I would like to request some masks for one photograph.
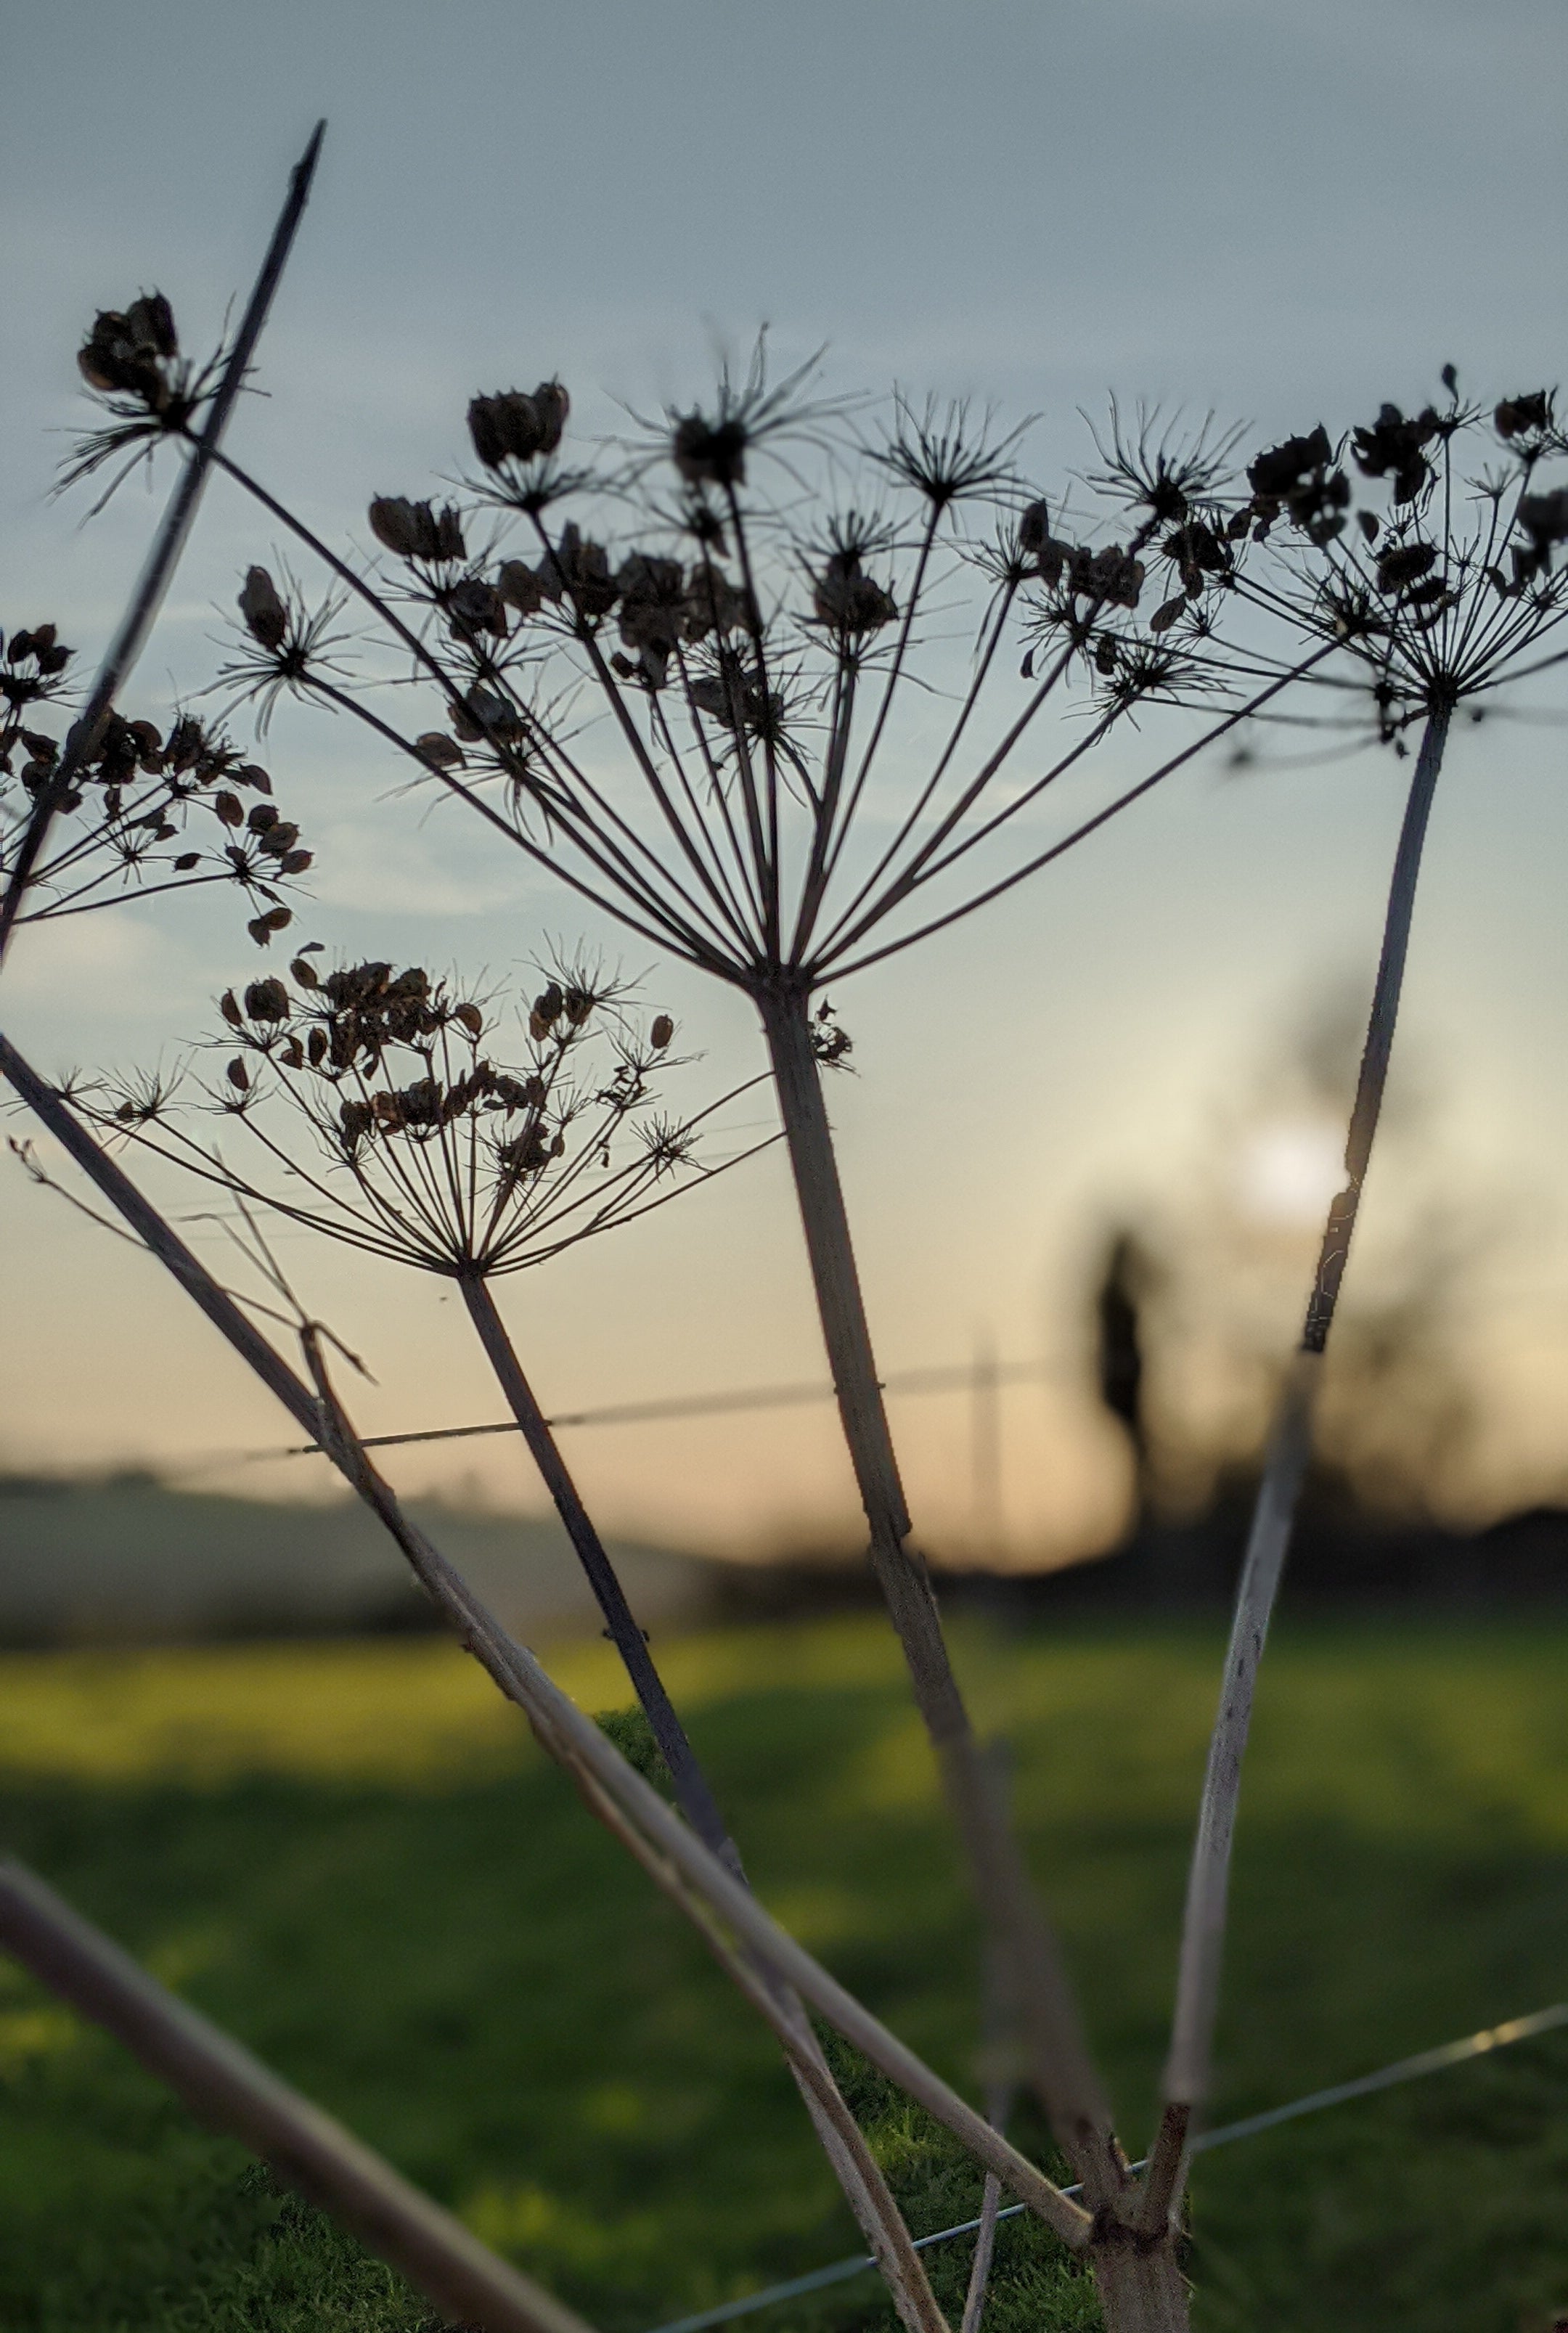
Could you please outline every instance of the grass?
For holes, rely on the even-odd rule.
[[[0,1659],[3,1839],[111,1931],[610,2333],[629,2333],[832,2259],[857,2243],[771,2044],[677,1919],[592,1821],[470,1663],[438,1639]],[[1568,1624],[1287,1624],[1271,1649],[1243,1817],[1218,2115],[1240,2114],[1568,1993]],[[1217,2154],[1198,2166],[1193,2262],[1204,2333],[1431,2327],[1446,2333],[1535,2333],[1568,2301],[1568,2041],[1550,2039]],[[120,2052],[0,1963],[0,2328],[5,2333],[428,2331],[425,2306],[225,2141],[206,2136]],[[894,1645],[873,1617],[718,1634],[659,1647],[768,1903],[894,2026],[973,2094],[976,1936]],[[1219,1642],[1198,1627],[1126,1635],[1082,1627],[1007,1639],[961,1627],[958,1661],[982,1720],[1016,1743],[1018,1809],[1080,1973],[1131,2146],[1145,2142],[1168,2007],[1174,1929]],[[918,2230],[966,2215],[978,2185],[952,2151],[854,2066],[846,2067]],[[1012,2223],[988,2333],[1049,2333],[1095,2322],[1086,2291],[1043,2235]],[[771,2333],[887,2323],[871,2279],[756,2322]],[[552,1666],[587,1707],[622,1700],[608,1647],[569,1647]],[[967,2263],[962,2243],[940,2256],[939,2290],[955,2308]]]

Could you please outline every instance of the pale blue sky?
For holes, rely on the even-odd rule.
[[[320,178],[234,446],[334,535],[359,527],[370,492],[416,490],[456,460],[472,389],[560,370],[587,424],[692,390],[717,342],[743,349],[765,319],[785,358],[827,341],[833,386],[937,388],[1038,414],[1032,463],[1049,480],[1085,456],[1081,408],[1144,397],[1247,421],[1260,437],[1428,394],[1444,360],[1486,390],[1562,375],[1568,207],[1561,117],[1568,22],[1554,3],[1271,5],[1271,0],[651,5],[141,5],[19,0],[8,14],[0,135],[4,211],[3,625],[57,614],[82,648],[101,643],[160,502],[132,488],[94,525],[44,498],[62,427],[79,417],[71,353],[91,310],[157,283],[199,342],[250,274],[290,163],[319,112],[331,122]],[[861,1072],[838,1103],[886,1365],[961,1356],[982,1321],[1015,1353],[1067,1341],[1063,1308],[1086,1234],[1118,1204],[1178,1183],[1278,1022],[1324,980],[1369,969],[1400,785],[1393,764],[1371,760],[1231,781],[1198,770],[1005,908],[842,999]],[[1457,1207],[1509,1207],[1533,1237],[1499,1279],[1490,1328],[1518,1360],[1508,1394],[1538,1472],[1554,1464],[1568,1257],[1559,1193],[1568,1110],[1563,731],[1501,725],[1461,739],[1440,799],[1412,969],[1408,1033],[1436,1100],[1428,1175]],[[771,1168],[519,1289],[548,1397],[571,1403],[815,1371],[812,1323],[783,1177]],[[0,1462],[272,1440],[274,1418],[147,1271],[11,1178],[0,1184],[6,1277],[30,1333],[8,1350]],[[386,774],[333,730],[285,716],[268,757],[322,846],[317,926],[341,944],[505,968],[570,911],[458,825],[373,806]],[[6,978],[7,1025],[46,1062],[144,1060],[204,1023],[207,996],[245,963],[224,913],[129,908],[18,953]],[[845,1503],[829,1435],[803,1422],[598,1443],[583,1460],[617,1519],[739,1533]],[[431,1293],[323,1261],[312,1285],[378,1368],[366,1422],[395,1426],[492,1407]],[[220,487],[141,673],[147,696],[202,678],[236,571],[271,542]],[[1019,1531],[1072,1538],[1111,1493],[1066,1399],[1015,1404],[1009,1436]],[[751,1057],[751,1035],[734,1000],[659,975],[717,1069]],[[917,1503],[953,1503],[963,1433],[929,1406],[910,1420]],[[927,1140],[932,1076],[962,1063],[961,1137]],[[485,1478],[497,1494],[524,1494],[516,1463],[491,1452]]]

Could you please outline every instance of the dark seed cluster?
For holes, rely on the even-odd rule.
[[[47,846],[30,871],[18,920],[26,923],[112,902],[126,886],[222,879],[240,884],[255,910],[249,932],[262,945],[293,920],[279,889],[311,868],[313,853],[302,845],[300,827],[274,806],[270,774],[215,729],[188,713],[162,731],[151,721],[109,714],[88,751],[77,753],[73,768],[63,763],[66,739],[34,725],[66,690],[72,655],[50,623],[0,636],[0,883],[8,880],[34,814],[43,803],[53,815]],[[186,842],[192,811],[209,811],[222,838],[208,848],[169,848]],[[245,793],[262,797],[246,811]]]
[[[313,942],[280,974],[256,978],[220,997],[226,1060],[207,1099],[248,1132],[277,1181],[249,1173],[189,1132],[168,1086],[150,1080],[113,1094],[99,1114],[237,1193],[358,1246],[449,1273],[515,1270],[656,1203],[655,1186],[693,1162],[694,1130],[654,1113],[653,1082],[676,1034],[672,1017],[660,1013],[640,1030],[616,988],[582,965],[562,967],[519,1012],[520,1051],[505,1059],[495,1050],[504,1022],[493,1004],[418,968],[372,958],[322,972]]]
[[[1568,485],[1543,484],[1542,468],[1568,453],[1550,389],[1506,397],[1487,411],[1462,400],[1452,366],[1442,375],[1448,400],[1409,414],[1390,400],[1336,444],[1323,426],[1260,453],[1246,473],[1254,495],[1233,523],[1274,553],[1273,568],[1250,570],[1243,590],[1257,605],[1352,651],[1368,670],[1378,731],[1397,744],[1407,723],[1496,686],[1568,611],[1568,570],[1559,557],[1568,540]],[[1494,458],[1470,475],[1460,466],[1470,446]]]

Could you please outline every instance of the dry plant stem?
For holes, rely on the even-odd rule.
[[[674,1783],[678,1804],[698,1837],[743,1881],[744,1868],[709,1784],[664,1685],[616,1573],[517,1357],[487,1282],[481,1275],[465,1275],[460,1283],[471,1319],[503,1392],[585,1572]],[[874,2158],[837,2088],[809,2023],[786,1989],[767,1987],[778,2008],[777,2028],[786,2040],[788,2061],[821,2142],[911,2333],[933,2333],[942,2323],[909,2233]]]
[[[741,1863],[712,1791],[649,1653],[643,1630],[635,1620],[617,1575],[519,1361],[486,1279],[476,1274],[465,1274],[459,1283],[471,1319],[500,1387],[570,1539],[658,1743],[683,1812],[699,1837],[740,1876]]]
[[[961,2319],[960,2333],[978,2333],[986,2299],[993,2260],[1001,2193],[1000,2182],[988,2171],[984,2181],[980,2221]],[[1005,2129],[1012,2104],[1013,2091],[1011,2081],[992,2084],[986,2098],[986,2118],[999,2130]]]
[[[341,1422],[331,1397],[315,1397],[18,1051],[0,1034],[0,1070],[72,1159],[152,1253],[176,1277],[382,1522],[426,1589],[503,1694],[524,1712],[546,1752],[571,1771],[593,1781],[765,1966],[945,2127],[1073,2250],[1086,2247],[1092,2220],[847,1992],[763,1910],[746,1888],[625,1761],[599,1729],[553,1682],[532,1654],[513,1640],[457,1572],[411,1521]]]
[[[1108,2200],[1121,2186],[1110,2116],[1053,1938],[1035,1899],[955,1678],[925,1565],[906,1543],[910,1529],[862,1299],[804,996],[763,993],[758,1001],[770,1049],[837,1401],[871,1533],[870,1557],[902,1647],[985,1914],[1006,1961],[1034,2075],[1057,2137],[1095,2202]]]
[[[573,1778],[584,1802],[689,1919],[717,1963],[780,2040],[792,2071],[817,2122],[826,2149],[852,2203],[855,2185],[862,2182],[879,2194],[886,2185],[882,2174],[831,2076],[820,2045],[795,1994],[777,1983],[754,1955],[735,1946],[725,1935],[703,1900],[595,1782],[579,1771]],[[914,2333],[950,2333],[933,2295],[919,2253],[896,2208],[882,2217],[856,2211],[903,2323]]]
[[[222,377],[191,448],[126,614],[103,660],[87,703],[69,734],[56,772],[41,795],[23,840],[0,907],[0,954],[2,958],[51,827],[85,758],[90,754],[149,635],[194,523],[201,494],[265,322],[306,203],[326,125],[320,121],[291,177],[289,190]]]
[[[1451,708],[1445,701],[1429,713],[1406,806],[1389,895],[1380,956],[1346,1145],[1346,1186],[1331,1203],[1299,1349],[1287,1380],[1255,1508],[1209,1753],[1186,1901],[1170,2052],[1165,2076],[1166,2115],[1149,2175],[1169,2179],[1172,2203],[1180,2184],[1169,2157],[1185,2145],[1187,2117],[1200,2105],[1207,2088],[1227,1917],[1229,1867],[1240,1781],[1257,1675],[1310,1454],[1313,1416],[1323,1362],[1380,1115],[1394,1037],[1427,825],[1448,734]]]
[[[1111,2214],[1102,2214],[1092,2254],[1097,2290],[1108,2333],[1188,2333],[1189,2319],[1188,2287],[1177,2260],[1174,2240],[1168,2236],[1149,2240]]]
[[[926,1570],[906,1543],[910,1527],[873,1355],[804,995],[764,991],[757,999],[770,1048],[836,1396],[871,1532],[871,1559],[902,1646],[978,1899],[1012,1992],[1032,2077],[1058,2141],[1077,2172],[1092,2211],[1088,2247],[1110,2333],[1186,2333],[1188,2299],[1169,2225],[1147,2234],[1136,2223],[1135,2196],[1056,1942],[1024,1867],[997,1780],[972,1730],[952,1668]]]
[[[309,2199],[332,2212],[382,2258],[406,2273],[444,2314],[492,2333],[589,2333],[583,2320],[524,2274],[502,2261],[464,2226],[226,2034],[165,1988],[23,1865],[0,1862],[0,1944],[57,1995],[120,2040],[207,2126],[236,2137]]]
[[[994,2174],[986,2174],[979,2226],[961,2321],[960,2333],[977,2333],[984,2311],[993,2257],[1001,2193],[1000,2184]]]

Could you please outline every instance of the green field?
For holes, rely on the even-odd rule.
[[[439,1640],[16,1656],[0,1661],[3,1839],[120,1939],[607,2331],[630,2333],[856,2248],[771,2044],[671,1911],[593,1824],[476,1669]],[[1271,1649],[1244,1813],[1218,2116],[1239,2115],[1568,1993],[1568,1626],[1532,1623],[1284,1624]],[[1568,2305],[1568,2040],[1556,2036],[1224,2152],[1198,2166],[1192,2261],[1203,2328],[1531,2333]],[[5,2333],[292,2333],[303,2327],[409,2333],[432,2322],[418,2299],[171,2103],[121,2053],[0,1966],[0,2326]],[[766,1901],[894,2026],[972,2093],[976,1936],[887,1630],[860,1618],[734,1632],[659,1647]],[[1147,2139],[1187,1841],[1218,1655],[1215,1631],[1076,1627],[1008,1638],[961,1627],[959,1661],[981,1722],[1015,1742],[1020,1819],[1077,1966],[1131,2146]],[[993,2333],[1092,2323],[1083,2288],[1017,2223],[1005,2239]],[[959,2214],[976,2183],[916,2121],[868,2092],[881,2147],[919,2230]],[[760,2330],[887,2323],[872,2278],[755,2322]],[[566,1649],[553,1666],[587,1707],[622,1699],[607,1651]],[[948,2247],[940,2290],[962,2289],[964,2245]]]

